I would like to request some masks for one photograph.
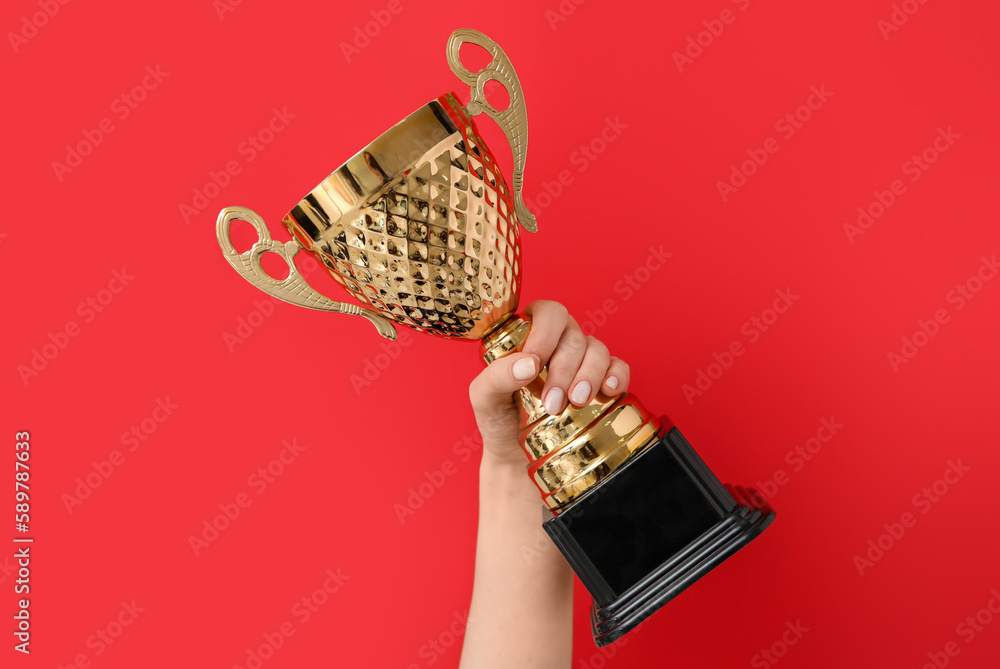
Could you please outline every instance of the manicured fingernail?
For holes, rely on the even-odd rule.
[[[551,415],[557,415],[561,411],[564,398],[564,393],[562,389],[558,387],[552,387],[547,393],[543,401],[543,405],[547,413]]]
[[[513,365],[512,369],[514,376],[517,380],[526,380],[532,378],[536,373],[536,358],[532,355],[519,360]]]
[[[574,388],[571,395],[572,402],[577,405],[583,405],[589,398],[591,391],[591,384],[586,380],[581,380]]]
[[[611,375],[613,376],[609,376],[605,382],[608,387],[613,390],[617,388],[619,384],[619,380],[615,376]]]

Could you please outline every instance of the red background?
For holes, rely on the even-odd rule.
[[[524,303],[543,297],[562,301],[634,368],[633,387],[647,405],[670,416],[723,481],[746,485],[773,482],[777,520],[763,536],[663,609],[623,645],[597,651],[590,640],[586,592],[578,589],[574,666],[770,667],[758,653],[777,644],[782,667],[921,667],[954,642],[951,667],[993,667],[1000,652],[1000,621],[962,635],[962,620],[987,606],[1000,581],[995,498],[999,281],[988,281],[961,307],[947,296],[1000,250],[997,226],[997,10],[990,2],[912,4],[909,19],[885,37],[877,22],[891,20],[893,2],[571,3],[546,2],[462,3],[406,0],[368,45],[347,57],[341,47],[388,5],[378,0],[350,3],[244,2],[220,16],[210,0],[163,3],[68,3],[36,31],[23,27],[40,5],[16,0],[1,9],[8,212],[0,226],[5,291],[3,453],[13,461],[15,430],[32,431],[32,655],[16,654],[5,630],[4,666],[69,666],[80,653],[93,667],[246,666],[247,652],[289,620],[296,630],[263,666],[457,666],[460,643],[448,629],[469,607],[475,539],[478,456],[454,447],[476,432],[465,389],[480,367],[475,347],[402,332],[408,347],[358,393],[352,383],[387,350],[368,322],[280,304],[241,344],[225,340],[263,297],[228,267],[213,236],[218,209],[241,204],[259,212],[283,241],[278,218],[333,169],[400,118],[448,89],[468,99],[443,58],[447,36],[457,26],[481,29],[504,47],[522,79],[531,127],[525,195],[549,205],[537,211],[540,233],[524,236]],[[196,557],[188,539],[243,492],[253,502]],[[898,178],[907,190],[853,241],[844,227]],[[717,185],[770,138],[779,148],[724,202]],[[296,603],[322,585],[327,568],[350,577],[306,623],[292,613]],[[396,507],[448,460],[456,470],[415,513],[400,520]],[[692,403],[683,392],[735,340],[746,350]],[[903,165],[934,142],[940,127],[960,136],[915,182]],[[101,654],[87,641],[133,600],[144,609]],[[247,479],[278,456],[286,439],[306,448],[260,493]],[[800,297],[755,342],[743,323],[762,314],[784,288]],[[270,122],[273,107],[295,116],[252,161],[238,147]],[[53,169],[105,117],[115,128],[68,174]],[[946,320],[907,363],[893,366],[889,357],[941,308]],[[121,464],[69,513],[65,497],[117,450]],[[231,160],[241,171],[193,216],[180,210]],[[788,138],[774,124],[808,101],[813,85],[832,95]],[[916,523],[865,569],[855,563],[907,511]],[[37,374],[23,375],[33,356],[72,321],[80,330]],[[124,119],[113,102],[142,83],[148,65],[167,74]],[[797,471],[793,454],[831,417],[844,427]],[[733,21],[679,69],[675,58],[726,9]],[[580,148],[595,142],[609,118],[627,126],[581,171]],[[98,313],[83,308],[123,268],[135,278]],[[0,611],[7,631],[16,605],[9,563],[0,562]],[[931,504],[923,494],[957,460],[970,469]],[[121,436],[143,420],[156,430],[131,452]],[[653,246],[673,255],[657,272],[636,275]],[[538,198],[564,169],[572,179],[557,198]],[[787,622],[809,628],[792,646],[780,647]],[[159,398],[178,406],[163,423],[150,422]],[[504,162],[510,158],[486,121],[480,124]],[[336,300],[346,298],[330,279],[315,282]],[[626,277],[647,279],[626,300]],[[604,324],[597,313],[609,299],[616,312]]]

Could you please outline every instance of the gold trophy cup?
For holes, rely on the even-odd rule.
[[[450,35],[446,57],[453,72],[471,88],[471,102],[463,106],[452,92],[441,95],[396,124],[327,177],[281,219],[294,241],[275,243],[261,217],[244,207],[227,207],[218,214],[217,235],[227,261],[251,284],[281,300],[313,309],[357,315],[371,320],[382,337],[396,339],[396,324],[441,337],[482,340],[481,353],[487,363],[521,349],[531,322],[516,313],[521,279],[520,228],[536,232],[535,217],[526,209],[521,192],[528,134],[524,100],[519,81],[504,51],[493,41],[478,31],[461,29]],[[594,598],[592,623],[596,644],[603,646],[620,637],[761,532],[775,516],[757,492],[722,485],[667,419],[655,417],[630,392],[611,399],[599,393],[589,405],[549,416],[539,397],[546,375],[544,368],[536,379],[518,393],[522,419],[520,442],[528,458],[528,471],[551,515],[544,526]],[[307,284],[291,260],[301,247],[315,256],[331,276],[364,306],[328,299]],[[472,120],[484,112],[506,133],[515,162],[511,189]],[[252,223],[260,237],[248,252],[238,254],[230,239],[231,222],[238,219]],[[460,63],[459,50],[464,42],[481,46],[493,59],[480,72],[471,72]],[[286,260],[290,273],[283,281],[270,277],[260,265],[262,254],[274,252]],[[509,107],[498,111],[486,98],[484,87],[491,79],[506,87]]]

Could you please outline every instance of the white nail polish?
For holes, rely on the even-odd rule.
[[[571,398],[574,404],[579,405],[583,405],[588,399],[591,392],[591,385],[588,380],[583,380],[575,386],[572,392]]]
[[[531,356],[519,360],[513,365],[512,370],[514,377],[518,380],[526,380],[532,378],[535,374],[535,359]]]
[[[606,381],[606,385],[613,390],[617,388],[619,384],[619,380],[614,376],[609,376]]]
[[[551,415],[557,415],[560,411],[562,407],[564,397],[564,393],[562,389],[557,387],[552,387],[547,393],[543,402],[543,406],[547,413]]]

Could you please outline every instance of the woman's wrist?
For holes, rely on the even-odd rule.
[[[488,440],[484,440],[483,453],[481,464],[481,469],[501,469],[505,471],[513,469],[520,469],[523,473],[528,465],[528,460],[523,451],[516,442],[498,445]]]
[[[503,500],[516,501],[518,505],[541,509],[542,503],[538,489],[533,484],[527,471],[528,462],[519,449],[509,455],[502,451],[500,455],[484,447],[480,470],[480,481],[481,493],[495,500]]]
[[[488,447],[484,447],[481,460],[480,471],[481,477],[488,477],[495,478],[505,481],[516,481],[527,476],[526,470],[528,462],[519,449],[515,452],[510,454],[504,453],[500,454]]]

